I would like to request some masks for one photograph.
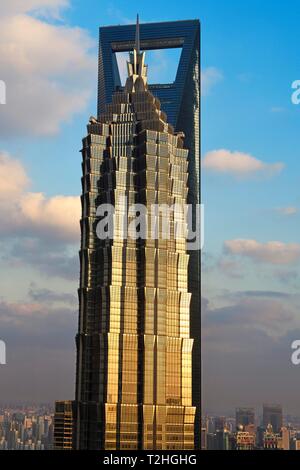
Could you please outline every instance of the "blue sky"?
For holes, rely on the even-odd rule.
[[[231,410],[234,406],[249,405],[257,406],[270,397],[271,401],[281,401],[288,410],[297,413],[298,397],[289,390],[299,387],[299,369],[290,365],[290,344],[300,330],[299,307],[300,152],[298,142],[300,119],[300,107],[291,103],[291,82],[300,78],[299,31],[300,1],[274,2],[224,0],[200,2],[177,2],[139,1],[140,21],[145,22],[199,18],[202,25],[201,45],[203,90],[202,103],[202,198],[205,205],[205,244],[203,260],[202,294],[204,298],[204,405],[207,410]],[[24,374],[35,384],[31,363],[37,360],[32,344],[39,343],[36,336],[28,335],[26,315],[35,323],[34,332],[48,344],[39,354],[44,365],[43,380],[36,386],[26,385],[22,391],[24,399],[49,400],[73,396],[74,343],[77,309],[75,296],[78,282],[78,226],[73,223],[78,213],[77,197],[80,193],[81,162],[79,150],[89,116],[96,113],[98,29],[100,25],[123,24],[134,21],[137,13],[135,4],[126,1],[80,0],[29,0],[26,7],[13,0],[3,2],[0,45],[0,79],[7,81],[7,105],[0,108],[0,173],[4,185],[9,175],[15,181],[2,196],[0,242],[2,253],[0,272],[0,323],[3,338],[13,348],[15,360],[2,371],[7,381],[3,395],[23,399],[18,390],[18,354],[28,353]],[[173,74],[177,55],[152,54],[145,57],[154,76]],[[49,377],[58,359],[58,374],[66,378],[54,387]],[[56,345],[57,327],[62,340]],[[283,372],[279,381],[278,366]],[[249,389],[248,380],[256,386]]]

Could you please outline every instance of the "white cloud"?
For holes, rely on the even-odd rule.
[[[279,173],[284,168],[284,164],[280,162],[269,164],[262,161],[248,154],[236,151],[232,151],[224,149],[209,151],[203,159],[203,168],[220,173],[233,175],[237,177],[247,177],[259,174],[270,175]]]
[[[25,193],[20,199],[19,205],[20,211],[20,215],[23,216],[24,223],[33,230],[52,234],[68,241],[75,241],[79,239],[80,200],[78,196],[63,196],[61,195],[48,198],[42,193]]]
[[[282,215],[287,216],[291,216],[296,214],[300,211],[299,210],[297,207],[293,206],[289,206],[285,207],[280,207],[275,210]]]
[[[1,0],[1,16],[20,14],[32,12],[35,12],[41,15],[46,15],[55,18],[59,18],[59,13],[61,9],[69,6],[69,0],[6,0]]]
[[[3,199],[5,203],[8,197],[15,197],[19,194],[24,191],[29,184],[29,179],[24,168],[21,163],[17,160],[12,158],[6,153],[0,153],[0,205]]]
[[[29,179],[23,166],[18,160],[14,159],[7,154],[0,154],[0,215],[1,221],[0,230],[0,234],[15,236],[29,235],[36,236],[50,236],[55,239],[63,240],[67,242],[78,241],[79,237],[80,201],[79,197],[75,196],[64,196],[60,195],[48,198],[42,193],[34,193],[28,191]]]
[[[236,239],[232,240],[224,241],[224,249],[226,253],[247,257],[256,262],[267,263],[277,265],[284,265],[296,263],[300,258],[300,244],[292,243],[289,244],[278,241],[270,241],[266,243],[261,243],[255,240],[247,239]]]
[[[62,122],[69,120],[74,114],[83,110],[88,102],[93,82],[96,83],[96,59],[91,55],[90,51],[94,44],[89,35],[82,29],[68,26],[64,23],[52,24],[37,17],[30,16],[28,12],[33,12],[40,14],[47,14],[53,17],[57,16],[61,8],[69,4],[63,0],[33,0],[26,2],[7,2],[4,6],[4,13],[0,20],[1,35],[0,40],[0,61],[1,79],[5,81],[7,89],[7,104],[1,108],[0,119],[0,134],[4,135],[19,134],[52,135],[58,131]]]
[[[211,89],[217,84],[221,81],[223,80],[223,75],[221,71],[215,67],[208,67],[204,69],[203,69],[201,73],[201,92],[204,96],[210,93]]]

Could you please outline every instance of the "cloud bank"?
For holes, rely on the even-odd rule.
[[[27,1],[11,1],[1,2],[0,34],[0,62],[1,80],[5,81],[7,89],[7,104],[0,109],[0,136],[33,135],[52,135],[58,132],[62,123],[71,119],[75,114],[84,110],[91,95],[90,91],[96,82],[96,74],[97,62],[91,51],[94,47],[94,43],[86,31],[77,27],[70,27],[62,21],[58,24],[49,22],[49,19],[58,18],[62,8],[68,6],[68,2],[64,0],[31,0]],[[32,16],[32,12],[37,16]]]
[[[233,240],[228,240],[224,242],[224,251],[229,254],[243,256],[251,259],[255,262],[272,264],[277,265],[281,265],[292,264],[298,262],[300,258],[300,244],[294,243],[285,243],[278,241],[270,241],[265,243],[261,243],[255,240],[249,239],[235,239]]]
[[[34,193],[29,191],[30,181],[25,169],[21,162],[6,153],[0,152],[0,215],[1,219],[0,230],[0,235],[4,235],[12,237],[19,236],[28,236],[49,237],[71,243],[79,240],[80,199],[76,196],[67,196],[59,195],[52,197],[48,197],[42,193]]]
[[[299,407],[298,398],[295,391],[299,389],[300,380],[299,369],[291,364],[291,342],[300,337],[300,326],[298,317],[299,305],[287,305],[283,298],[275,297],[272,292],[265,292],[265,298],[255,293],[246,292],[242,296],[240,292],[235,296],[231,293],[226,306],[215,307],[206,299],[202,299],[202,320],[203,400],[205,412],[223,413],[234,412],[235,407],[242,406],[253,406],[261,409],[263,402],[281,402],[285,412],[297,413]]]
[[[37,269],[47,277],[59,277],[69,280],[78,279],[79,271],[77,251],[80,243],[80,225],[81,209],[80,198],[76,196],[57,195],[49,198],[43,193],[30,192],[30,180],[24,167],[21,162],[6,153],[0,152],[0,235],[2,260],[10,266],[19,267],[23,265],[29,265]]]
[[[209,151],[205,156],[202,163],[203,168],[214,172],[232,175],[236,177],[247,177],[259,175],[271,176],[277,174],[282,171],[284,164],[280,162],[276,163],[266,163],[246,153],[236,151],[232,151],[224,149]]]

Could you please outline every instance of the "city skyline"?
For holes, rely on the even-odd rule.
[[[263,404],[259,411],[252,416],[253,410],[249,408],[236,408],[236,417],[230,414],[226,416],[206,415],[202,416],[202,450],[243,450],[266,449],[300,450],[300,418],[284,415],[281,429],[275,431],[270,418],[269,423],[264,425],[264,408],[273,409],[275,414],[282,413],[280,405],[270,405]],[[52,405],[40,404],[0,405],[0,450],[49,450],[64,446],[64,450],[70,450],[72,446],[72,419],[71,402],[65,403],[59,402],[57,408],[58,413],[54,414]],[[246,416],[250,414],[250,419],[243,420],[243,426],[238,416]],[[53,429],[57,429],[53,439]]]
[[[204,411],[226,411],[238,406],[258,407],[261,402],[281,402],[287,411],[297,415],[300,370],[291,363],[291,343],[300,337],[299,304],[299,164],[297,140],[300,118],[300,108],[291,103],[291,83],[299,77],[297,46],[299,33],[295,19],[300,12],[299,3],[291,1],[286,7],[253,1],[244,10],[233,2],[216,1],[212,7],[187,1],[184,18],[200,18],[202,25],[202,94],[202,148],[203,160],[202,193],[205,206],[205,244],[203,258],[203,348]],[[3,382],[2,399],[48,401],[73,397],[75,352],[74,338],[77,320],[78,243],[80,210],[79,199],[80,161],[78,135],[82,135],[87,114],[96,114],[97,35],[99,25],[134,23],[135,9],[121,1],[115,2],[78,2],[34,0],[27,8],[14,1],[4,3],[1,17],[3,54],[0,59],[2,79],[7,83],[7,104],[0,107],[1,131],[0,171],[2,187],[0,196],[2,265],[0,272],[0,333],[7,346],[7,365],[0,367]],[[140,10],[141,19],[144,23],[182,18],[181,8],[168,2],[162,9],[142,2]],[[156,66],[154,74],[162,74],[167,82],[176,65],[175,56],[164,51],[149,55],[149,67]],[[16,52],[11,62],[8,52],[14,43]],[[21,29],[27,39],[23,46],[18,33]]]

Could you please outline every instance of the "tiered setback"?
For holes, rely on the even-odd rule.
[[[149,238],[144,239],[120,238],[116,224],[113,239],[100,240],[95,233],[99,219],[95,211],[100,204],[109,203],[115,207],[115,222],[125,217],[129,206],[139,203],[145,205],[148,210],[146,217],[149,228],[153,222],[153,214],[149,212],[152,204],[186,204],[188,195],[188,151],[183,148],[182,134],[175,135],[172,127],[166,121],[166,116],[160,109],[160,102],[148,91],[131,93],[120,92],[114,94],[112,102],[98,120],[89,124],[87,137],[83,140],[82,217],[81,275],[79,292],[80,310],[77,344],[77,448],[104,449],[194,449],[195,408],[192,404],[192,355],[193,341],[190,337],[190,307],[191,295],[188,291],[188,269],[189,259],[184,236],[175,236],[175,225],[171,215],[170,226],[170,238],[166,239],[160,234],[157,239]],[[122,197],[127,197],[127,208],[121,203]],[[162,222],[162,216],[157,213],[156,222]]]

